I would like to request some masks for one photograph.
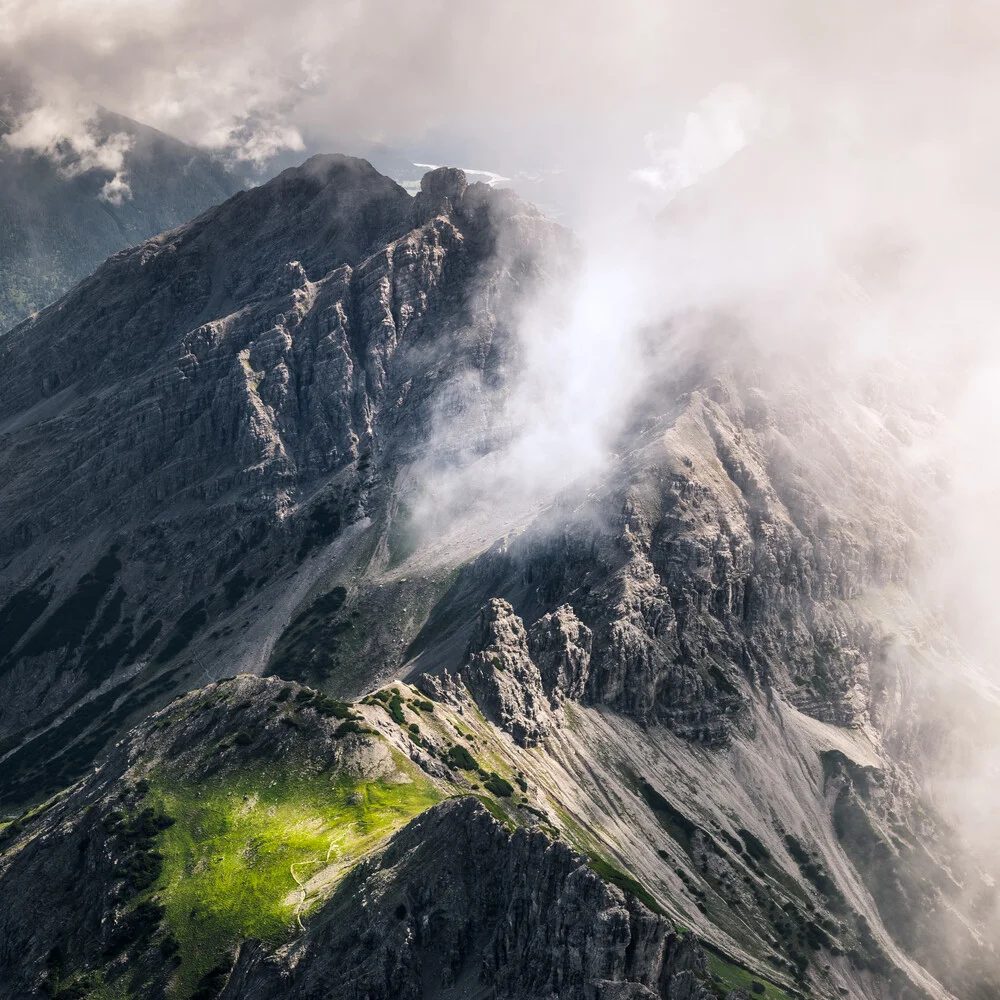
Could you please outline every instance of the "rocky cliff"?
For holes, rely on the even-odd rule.
[[[459,171],[431,173],[415,199],[363,161],[322,156],[224,204],[189,224],[114,257],[65,299],[13,331],[0,346],[4,372],[0,408],[0,552],[5,564],[0,602],[0,720],[6,801],[62,783],[136,711],[210,673],[232,673],[235,644],[263,668],[268,651],[303,599],[315,570],[299,566],[388,503],[383,467],[395,468],[423,443],[443,395],[470,370],[485,378],[504,361],[507,337],[501,320],[504,298],[530,277],[536,250],[561,236],[553,226],[509,196],[466,184]]]
[[[98,771],[54,801],[0,832],[0,979],[12,1000],[40,995],[89,997],[104,988],[147,996],[296,997],[338,996],[378,998],[452,996],[711,999],[705,956],[693,936],[682,936],[633,895],[607,883],[575,852],[538,829],[509,831],[502,808],[490,797],[435,800],[459,790],[448,776],[432,781],[401,754],[363,711],[282,681],[241,677],[183,698],[130,735]],[[302,826],[297,835],[277,825],[293,815]]]

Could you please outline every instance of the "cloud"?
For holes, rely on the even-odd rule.
[[[654,165],[632,171],[633,178],[671,196],[694,184],[705,174],[720,167],[746,146],[752,134],[759,126],[760,111],[756,100],[747,88],[740,84],[722,84],[699,102],[697,109],[688,113],[679,142],[674,147],[662,133],[649,132],[644,140]]]
[[[830,11],[780,0],[654,3],[650,0],[625,0],[611,7],[596,0],[494,3],[483,0],[290,0],[286,3],[177,0],[56,0],[43,4],[6,0],[0,6],[0,53],[7,64],[24,68],[47,101],[60,105],[79,95],[192,141],[224,149],[250,150],[260,134],[293,143],[305,133],[326,137],[353,131],[398,142],[437,127],[527,155],[535,145],[544,156],[583,153],[589,135],[605,157],[608,145],[638,142],[672,115],[693,114],[714,129],[712,105],[691,111],[722,83],[757,92],[758,85],[782,73],[793,86],[849,78],[863,84],[878,77],[883,63],[906,70],[946,60],[963,69],[957,48],[940,41],[977,29],[974,18],[945,19],[941,4],[889,2],[874,12],[855,0]]]
[[[100,128],[96,109],[85,105],[62,106],[42,103],[13,116],[12,127],[4,139],[6,146],[16,150],[29,150],[53,160],[65,177],[70,178],[95,170],[112,174],[99,193],[100,199],[116,206],[133,197],[125,169],[126,155],[133,145],[133,137],[121,132],[108,134]]]

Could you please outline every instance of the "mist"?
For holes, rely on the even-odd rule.
[[[614,460],[618,435],[660,381],[699,350],[706,332],[725,323],[780,375],[788,370],[806,392],[805,369],[835,381],[844,406],[861,406],[858,388],[873,370],[892,370],[897,388],[924,417],[925,436],[900,443],[899,461],[926,472],[926,492],[915,498],[926,515],[914,585],[964,645],[963,662],[995,686],[999,636],[992,622],[1000,545],[994,523],[1000,480],[994,458],[999,443],[1000,351],[994,326],[1000,311],[1000,196],[997,191],[1000,130],[994,99],[1000,80],[1000,10],[975,1],[802,4],[785,0],[586,3],[328,2],[58,2],[3,0],[0,4],[0,60],[30,79],[33,97],[17,116],[7,145],[54,154],[68,142],[84,165],[112,173],[107,197],[124,197],[120,142],[94,144],[87,127],[98,106],[115,110],[226,156],[266,166],[274,156],[359,135],[400,147],[416,158],[497,170],[528,196],[555,200],[580,240],[578,261],[523,305],[516,317],[523,369],[515,393],[497,403],[509,444],[498,454],[415,471],[423,506],[457,511],[484,502],[491,531],[504,530],[566,486],[595,477]],[[957,810],[980,798],[979,834],[992,809],[992,748],[936,789]],[[497,497],[518,497],[518,510],[503,508]]]

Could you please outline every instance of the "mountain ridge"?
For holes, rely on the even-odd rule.
[[[68,166],[47,155],[1,147],[0,181],[0,334],[51,302],[92,271],[108,255],[183,222],[212,204],[228,199],[242,185],[236,176],[209,154],[124,117],[103,110],[91,125],[98,147],[112,136],[126,136],[128,147],[122,155],[122,170],[129,186],[117,205],[101,197],[103,186],[115,172],[98,167],[83,169],[70,158]]]
[[[654,329],[650,388],[624,422],[614,455],[590,478],[518,507],[490,522],[441,504],[455,532],[438,536],[417,514],[428,475],[485,470],[516,433],[505,405],[524,370],[517,310],[575,266],[574,237],[516,198],[443,167],[426,175],[415,199],[361,160],[322,156],[108,261],[87,281],[0,341],[0,800],[7,809],[47,798],[47,805],[5,828],[7,872],[43,851],[63,822],[76,824],[94,760],[185,732],[178,748],[201,774],[267,742],[275,754],[245,759],[246,801],[269,788],[268,762],[305,730],[330,747],[386,744],[419,786],[427,778],[442,795],[478,795],[493,815],[564,841],[629,898],[712,946],[696,987],[724,995],[752,972],[768,995],[989,998],[996,980],[994,865],[966,848],[921,786],[935,774],[935,735],[921,729],[921,698],[976,705],[969,730],[997,719],[992,700],[965,698],[961,667],[915,587],[925,515],[916,485],[928,474],[907,449],[932,431],[933,415],[911,402],[895,371],[873,371],[853,385],[821,365],[768,356],[743,337],[709,331],[697,351],[678,351],[669,327]],[[302,976],[324,978],[323,934],[346,953],[379,955],[383,908],[360,943],[303,920],[268,951],[243,924],[224,945],[192,931],[182,910],[169,911],[179,883],[154,880],[116,912],[125,923],[166,910],[125,961],[78,953],[73,972],[175,990],[153,942],[179,936],[183,987],[233,997],[298,987],[282,947],[310,956]],[[130,821],[96,838],[113,846],[135,828],[149,790],[177,805],[178,831],[138,831],[161,854],[198,814],[182,776],[129,798]],[[492,945],[468,988],[521,990],[516,956],[551,928],[536,914],[517,943]],[[360,858],[356,879],[392,902],[402,883]],[[249,835],[236,851],[255,878],[280,856]],[[266,891],[271,913],[297,914],[291,874]],[[437,953],[415,950],[412,966],[393,970],[384,989],[427,989],[409,974]],[[605,995],[674,997],[670,983],[644,965],[637,991]],[[26,985],[46,974],[38,951],[5,956]],[[16,880],[0,871],[0,919],[15,919]],[[451,896],[439,916],[470,921],[469,933],[485,919]],[[435,812],[490,826],[471,804]],[[567,996],[593,996],[591,980],[574,979]],[[336,892],[340,871],[316,887]],[[542,975],[529,989],[559,990]],[[502,896],[519,913],[531,900]]]

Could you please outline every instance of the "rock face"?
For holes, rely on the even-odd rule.
[[[540,619],[532,626],[528,638],[530,655],[539,668],[543,685],[554,707],[564,700],[577,700],[582,697],[588,682],[593,633],[578,619],[571,605],[563,605]]]
[[[549,689],[556,683],[569,695],[643,719],[659,719],[683,736],[708,743],[725,742],[753,693],[775,692],[817,719],[843,726],[864,726],[871,713],[869,667],[886,633],[860,599],[869,592],[905,586],[918,513],[910,507],[901,444],[886,431],[877,440],[839,417],[837,447],[819,451],[814,440],[824,422],[826,401],[794,400],[764,424],[747,417],[763,405],[761,389],[744,390],[734,375],[714,382],[710,391],[679,392],[681,411],[644,436],[584,500],[571,494],[517,537],[479,558],[441,606],[440,617],[456,623],[488,594],[508,601],[529,627],[531,651]],[[566,639],[551,640],[566,651],[553,658],[539,648],[566,606],[583,627],[565,623]],[[429,636],[439,628],[432,613]]]
[[[666,922],[600,880],[576,854],[537,831],[508,834],[475,799],[443,803],[420,817],[397,835],[381,855],[362,866],[347,879],[301,941],[289,953],[272,957],[258,948],[244,948],[222,995],[223,1000],[334,996],[352,1000],[415,1000],[460,995],[532,1000],[557,996],[569,1000],[663,998],[667,1000],[709,1000],[704,955],[692,939],[678,937]]]
[[[328,155],[314,159],[164,235],[116,255],[62,301],[16,329],[0,343],[0,557],[6,565],[0,590],[0,752],[5,753],[0,800],[10,802],[65,783],[129,717],[196,678],[233,672],[233,644],[246,643],[244,669],[263,669],[268,652],[295,609],[299,566],[366,517],[381,518],[391,482],[382,476],[422,448],[451,384],[489,378],[508,352],[503,302],[531,278],[536,248],[563,235],[530,208],[446,169],[432,173],[416,200],[363,161]],[[485,428],[491,404],[473,399],[468,406]],[[506,250],[502,262],[493,252],[501,239]]]
[[[527,746],[535,744],[546,734],[547,726],[543,713],[546,706],[539,669],[531,659],[528,650],[528,637],[523,624],[506,601],[493,600],[482,609],[471,640],[462,676],[470,691],[488,718],[501,728],[509,732],[519,744]]]
[[[588,675],[592,638],[592,632],[581,623],[570,606],[565,605],[539,619],[528,631],[507,600],[493,599],[481,609],[467,651],[461,675],[470,692],[490,721],[506,731],[522,746],[533,746],[542,740],[559,718],[553,714],[567,700],[579,699],[584,692]]]

